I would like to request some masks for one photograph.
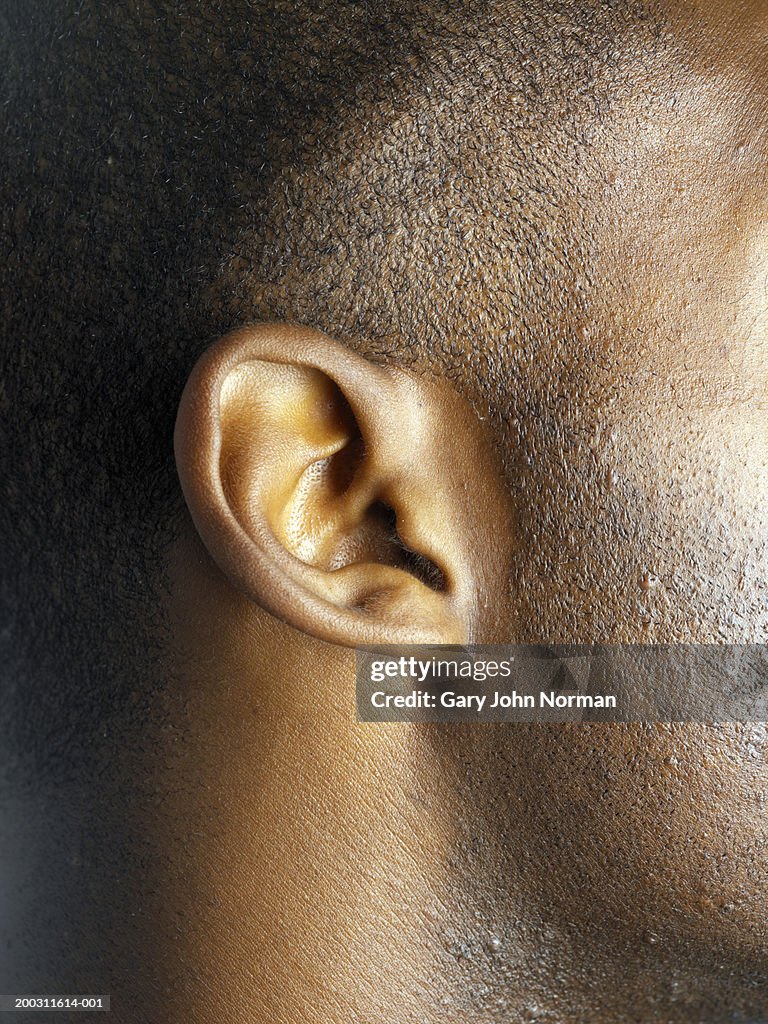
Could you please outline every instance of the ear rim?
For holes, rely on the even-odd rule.
[[[194,526],[208,552],[233,585],[270,613],[303,633],[339,646],[353,647],[375,644],[466,644],[470,630],[461,601],[451,594],[435,594],[417,580],[412,582],[435,596],[435,605],[443,612],[433,629],[374,618],[361,609],[350,608],[319,597],[330,576],[323,570],[300,562],[279,544],[265,524],[256,532],[247,532],[230,506],[219,470],[223,440],[220,420],[216,413],[225,379],[239,363],[257,360],[289,365],[297,363],[318,369],[335,380],[344,379],[344,394],[365,435],[373,416],[369,398],[372,374],[377,390],[394,400],[399,392],[395,375],[351,351],[329,336],[303,325],[270,322],[241,327],[222,336],[200,358],[189,376],[181,398],[174,431],[174,450],[181,489]],[[389,578],[395,588],[405,583],[403,570],[381,565],[376,568],[383,584]],[[356,567],[350,566],[334,571],[337,582]],[[317,592],[313,592],[311,581],[317,581]]]

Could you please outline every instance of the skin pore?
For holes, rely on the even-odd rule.
[[[112,985],[114,1020],[356,1023],[768,1021],[766,725],[379,726],[354,723],[354,651],[360,635],[507,642],[765,642],[768,449],[764,210],[768,201],[768,12],[756,2],[550,3],[537,22],[522,4],[303,7],[287,0],[253,22],[211,4],[168,32],[147,5],[145,22],[105,10],[73,51],[55,131],[91,110],[106,136],[76,159],[45,150],[33,169],[40,195],[66,191],[60,260],[37,260],[33,218],[15,209],[35,294],[71,375],[50,379],[55,410],[41,414],[33,388],[28,429],[59,438],[53,461],[44,442],[39,492],[20,486],[23,502],[90,523],[80,504],[50,498],[46,467],[92,438],[95,468],[69,474],[83,506],[129,509],[107,532],[136,547],[147,513],[179,524],[165,557],[160,694],[128,685],[125,719],[98,718],[104,756],[86,782],[74,775],[36,810],[20,792],[33,880],[50,877],[26,926],[5,930],[30,955],[17,976],[47,987]],[[139,453],[155,446],[154,415],[167,442],[182,382],[194,365],[178,418],[172,500],[132,504]],[[91,576],[146,605],[146,568],[128,573],[110,547],[93,542]],[[83,569],[71,535],[72,565],[38,589],[56,614]],[[80,689],[109,692],[94,638],[86,638]],[[108,404],[118,422],[140,420],[136,445],[95,429]],[[135,613],[105,635],[128,665],[139,661],[121,639],[138,631]],[[96,416],[64,416],[82,373]],[[55,671],[54,735],[73,735]],[[83,817],[98,823],[80,851],[68,841]],[[98,622],[94,597],[78,604],[72,621]],[[28,548],[57,531],[32,519]],[[131,354],[140,334],[162,358]],[[44,929],[47,964],[30,971]],[[253,127],[255,94],[272,118]],[[127,356],[102,371],[107,346]],[[142,274],[124,271],[138,243]],[[113,448],[125,461],[121,476],[107,459]]]

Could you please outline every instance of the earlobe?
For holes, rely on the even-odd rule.
[[[310,634],[336,644],[393,643],[464,643],[473,635],[478,586],[467,529],[466,486],[456,489],[456,451],[449,452],[436,386],[371,363],[323,334],[293,325],[273,324],[239,329],[219,341],[200,359],[187,384],[176,421],[175,446],[179,478],[192,519],[210,554],[231,582],[271,613]],[[456,436],[453,447],[460,451],[469,439]]]

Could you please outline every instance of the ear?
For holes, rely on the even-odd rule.
[[[413,375],[375,365],[319,332],[293,325],[273,324],[239,329],[217,342],[197,363],[183,394],[175,432],[175,450],[180,481],[194,524],[213,559],[231,581],[272,614],[320,639],[343,645],[374,643],[463,643],[473,638],[483,602],[482,578],[490,571],[489,554],[478,537],[478,522],[498,523],[499,510],[482,488],[477,421],[451,390]]]

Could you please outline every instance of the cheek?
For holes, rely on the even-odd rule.
[[[705,943],[717,940],[725,948],[756,951],[768,949],[768,927],[763,899],[768,883],[768,740],[765,724],[720,726],[631,724],[624,726],[581,726],[548,733],[546,745],[527,751],[526,760],[534,766],[542,796],[528,824],[542,863],[560,862],[572,865],[563,895],[565,912],[585,910],[585,927],[593,920],[624,935]]]
[[[454,795],[455,805],[446,825],[452,827],[449,884],[453,901],[470,916],[484,913],[490,922],[514,922],[528,915],[556,935],[576,937],[580,961],[608,948],[633,964],[660,956],[685,971],[719,970],[729,963],[763,963],[768,950],[765,892],[768,884],[768,731],[766,725],[726,725],[594,724],[457,727],[429,730],[429,767]]]
[[[768,636],[768,595],[765,570],[768,563],[768,439],[766,410],[757,403],[703,407],[675,401],[667,391],[660,400],[639,409],[626,408],[603,458],[620,483],[619,492],[630,496],[638,522],[638,562],[648,642],[695,641],[706,643],[763,643]]]
[[[727,405],[722,398],[709,404],[683,396],[668,384],[663,391],[619,381],[608,390],[608,400],[576,408],[569,421],[531,422],[517,437],[507,439],[509,489],[515,509],[515,543],[510,559],[506,640],[539,642],[652,643],[687,642],[764,642],[768,635],[768,422],[763,400]]]

